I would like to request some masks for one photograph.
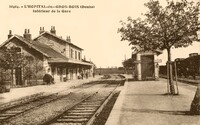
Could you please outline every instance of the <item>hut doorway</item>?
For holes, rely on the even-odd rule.
[[[154,55],[142,55],[141,58],[141,72],[142,80],[145,80],[154,79],[154,69],[155,71],[154,64]]]

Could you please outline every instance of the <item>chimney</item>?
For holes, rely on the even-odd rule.
[[[67,42],[71,42],[71,40],[70,36],[67,36],[66,40]]]
[[[44,31],[44,27],[40,27],[39,35],[40,33],[41,35]]]
[[[9,30],[8,39],[12,37],[13,35],[12,34],[12,30]]]
[[[30,40],[31,40],[31,36],[30,31],[29,29],[25,29],[24,35],[23,35],[25,39]]]
[[[55,34],[56,34],[55,26],[51,26],[51,28],[50,33]]]

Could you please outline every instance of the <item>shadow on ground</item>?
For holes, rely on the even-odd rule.
[[[185,95],[179,94],[172,95],[167,93],[161,94],[156,94],[144,93],[134,94],[136,93],[132,94],[126,94],[126,96],[162,96],[175,97],[182,97]]]
[[[124,111],[131,112],[146,113],[153,113],[158,114],[156,113],[161,114],[176,115],[184,115],[193,116],[190,111],[173,111],[161,110],[147,109],[135,109],[123,108],[122,110]]]

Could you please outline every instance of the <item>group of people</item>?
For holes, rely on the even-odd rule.
[[[79,76],[78,77],[79,79],[83,79],[85,77],[87,80],[89,76],[89,73],[87,72],[83,73],[85,72],[81,72]],[[95,73],[93,72],[92,76],[93,74],[93,79],[95,77]]]
[[[54,84],[54,79],[51,75],[47,73],[48,74],[46,74],[43,76],[43,80],[44,84],[51,85],[49,84]],[[89,73],[87,72],[83,73],[85,72],[81,72],[79,76],[78,75],[78,79],[83,79],[85,77],[87,80],[89,76]],[[93,79],[95,77],[95,73],[93,71],[92,77],[93,75]]]
[[[79,76],[79,79],[83,79],[85,77],[87,80],[89,75],[88,72],[83,73],[85,72],[81,72]]]

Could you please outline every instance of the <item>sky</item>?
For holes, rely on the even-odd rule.
[[[127,41],[121,41],[120,34],[116,31],[121,27],[120,20],[126,21],[129,16],[133,18],[141,17],[141,13],[144,13],[148,10],[143,6],[148,0],[84,0],[18,0],[14,1],[10,0],[0,0],[0,15],[1,19],[0,28],[0,44],[6,41],[9,30],[12,30],[13,34],[23,35],[25,29],[30,29],[30,33],[32,34],[32,38],[38,37],[40,27],[44,27],[46,31],[50,31],[51,26],[55,26],[57,36],[58,35],[65,39],[67,35],[70,36],[72,43],[84,49],[83,53],[83,57],[85,56],[87,60],[90,60],[95,63],[97,67],[116,67],[122,66],[122,61],[131,57],[132,52],[131,47]],[[200,53],[200,43],[194,43],[193,45],[187,48],[177,49],[172,49],[172,59],[180,57],[184,58],[188,57],[189,53]],[[10,6],[16,6],[20,6],[18,7],[29,5],[47,5],[53,6],[57,5],[78,6],[80,8],[61,8],[57,9],[55,8],[51,9],[37,8],[10,8]],[[60,12],[52,13],[34,13],[33,10],[60,10],[58,11],[66,10],[70,10],[72,13],[64,13]],[[165,64],[167,58],[166,51],[157,58],[162,59],[161,64]],[[81,5],[88,6],[92,6],[93,8],[84,9],[80,7]],[[164,5],[166,0],[159,0]]]

